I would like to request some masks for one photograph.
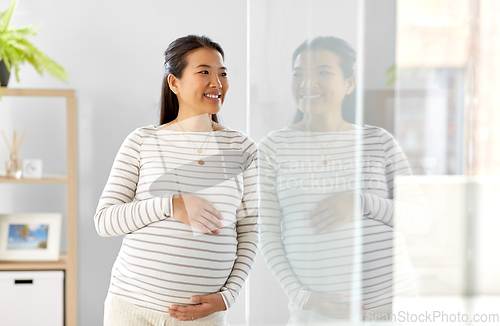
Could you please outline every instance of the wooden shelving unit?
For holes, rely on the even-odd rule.
[[[0,271],[53,270],[61,270],[65,271],[65,326],[77,326],[77,134],[76,101],[74,90],[34,89],[13,89],[1,87],[2,96],[33,97],[62,97],[66,99],[67,146],[67,175],[47,175],[40,179],[33,179],[23,178],[19,179],[9,178],[0,175],[0,183],[10,183],[51,184],[55,183],[66,184],[68,205],[66,234],[67,240],[67,252],[61,255],[59,261],[27,262],[0,261]]]
[[[47,175],[39,179],[33,179],[27,178],[15,179],[9,178],[4,175],[0,175],[0,183],[67,183],[67,177],[63,175],[57,176],[53,176]]]
[[[67,255],[61,254],[58,261],[0,261],[0,271],[13,271],[13,270],[17,271],[38,270],[67,270],[68,264]]]

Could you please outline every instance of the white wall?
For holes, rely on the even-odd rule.
[[[12,77],[9,88],[75,88],[78,101],[79,209],[79,260],[79,325],[102,325],[103,304],[109,282],[111,268],[121,243],[121,238],[100,238],[95,231],[92,218],[118,148],[128,133],[138,127],[157,123],[161,84],[163,73],[163,53],[171,40],[190,33],[205,34],[221,44],[226,52],[226,64],[229,68],[230,88],[221,116],[223,123],[235,129],[245,130],[246,78],[246,1],[120,1],[114,0],[106,1],[20,0],[11,26],[44,23],[33,42],[65,68],[72,77],[67,85],[47,76],[42,78],[29,66],[22,66],[19,84]],[[27,143],[35,124],[41,126],[39,135],[43,138],[43,132],[58,126],[60,112],[50,112],[34,118],[28,116],[0,118],[0,128],[11,127],[10,122],[15,121],[17,129],[28,129]],[[232,324],[243,322],[244,296],[231,311],[229,319]],[[40,157],[40,153],[28,146],[19,151],[22,157]],[[12,202],[2,200],[0,210],[5,211],[12,209]],[[55,169],[64,170],[64,164],[54,163]],[[2,100],[1,112],[8,104]],[[1,3],[2,10],[9,4],[5,1]],[[31,209],[36,211],[41,207],[34,204]],[[55,140],[55,144],[50,146],[64,147]]]

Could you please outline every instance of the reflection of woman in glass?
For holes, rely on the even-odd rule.
[[[138,128],[128,135],[118,152],[94,216],[97,231],[102,236],[125,236],[111,274],[111,282],[105,304],[104,326],[149,325],[211,325],[226,326],[225,312],[235,301],[253,263],[257,248],[257,149],[255,143],[241,132],[224,127],[217,123],[217,113],[221,108],[228,88],[227,71],[224,65],[224,53],[220,45],[205,37],[191,35],[172,41],[165,53],[165,73],[163,82],[160,126],[149,126]]]
[[[291,325],[297,325],[345,320],[353,317],[352,313],[357,311],[359,319],[385,319],[384,314],[390,313],[394,294],[413,292],[415,288],[406,254],[393,229],[408,230],[426,229],[428,222],[425,217],[425,204],[418,188],[410,186],[396,188],[394,183],[397,176],[411,174],[405,156],[392,136],[381,128],[370,126],[357,126],[343,120],[341,108],[344,98],[355,89],[355,52],[349,44],[335,37],[319,37],[298,46],[293,55],[292,93],[302,119],[289,127],[271,133],[261,141],[259,163],[261,194],[261,250],[270,269],[290,299]]]

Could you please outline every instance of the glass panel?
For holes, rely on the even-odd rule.
[[[500,65],[496,59],[500,48],[499,20],[500,1],[424,1],[420,0],[336,1],[277,1],[253,0],[249,3],[249,45],[250,135],[259,144],[261,248],[247,287],[247,321],[251,325],[295,325],[348,323],[391,320],[405,324],[421,320],[439,323],[451,321],[466,325],[466,321],[500,322],[494,308],[500,301],[500,283],[495,276],[500,270],[494,249],[500,245],[494,203],[500,192],[500,154],[495,150],[500,141],[495,125],[499,119]]]

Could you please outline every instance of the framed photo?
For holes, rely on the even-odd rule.
[[[19,261],[55,261],[59,260],[61,232],[61,222],[62,216],[58,213],[44,213],[42,214],[18,214],[0,215],[0,260]]]
[[[22,161],[23,165],[23,177],[26,178],[36,178],[40,179],[43,175],[42,170],[43,172],[43,161],[40,159],[25,159]]]

